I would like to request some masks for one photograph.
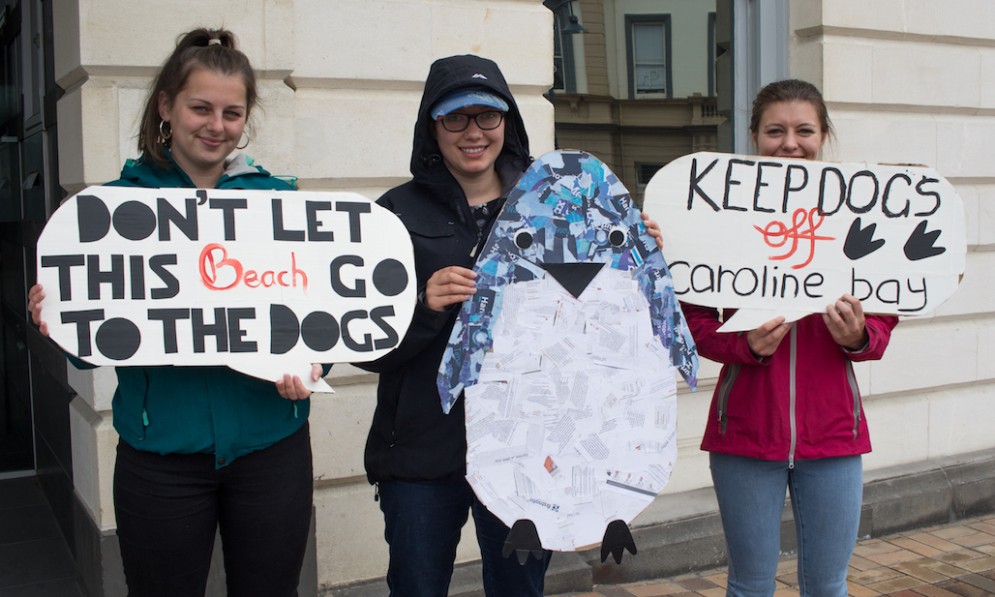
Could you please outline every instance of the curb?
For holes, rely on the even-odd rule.
[[[577,552],[558,552],[554,554],[546,578],[546,593],[589,592],[596,585],[611,585],[675,576],[725,565],[725,546],[713,491],[711,487],[659,497],[651,508],[657,517],[667,518],[660,522],[632,528],[638,551],[636,556],[626,553],[621,564],[600,562],[600,548]],[[995,449],[950,458],[927,461],[865,473],[864,495],[859,535],[862,539],[961,520],[995,512]],[[482,597],[480,564],[478,560],[456,566],[450,590],[451,597]],[[387,594],[386,582],[380,578],[318,591],[325,597],[362,597]],[[782,523],[782,550],[788,552],[795,550],[795,534],[790,504],[786,502]]]

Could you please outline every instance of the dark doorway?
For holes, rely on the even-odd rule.
[[[24,212],[22,199],[23,173],[21,151],[25,138],[22,74],[25,60],[21,35],[21,5],[3,6],[0,29],[0,46],[2,53],[0,64],[0,262],[2,269],[0,280],[0,474],[34,469],[34,461],[28,356],[24,317],[26,300]]]

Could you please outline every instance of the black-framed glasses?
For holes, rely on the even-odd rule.
[[[462,132],[467,129],[471,120],[475,122],[478,128],[482,130],[492,130],[497,128],[503,121],[504,113],[500,111],[486,111],[471,115],[460,113],[450,113],[439,118],[444,129],[450,132]]]

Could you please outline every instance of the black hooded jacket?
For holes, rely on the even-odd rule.
[[[531,161],[523,120],[505,79],[495,62],[475,56],[467,55],[440,59],[431,65],[415,125],[410,169],[414,179],[386,192],[377,202],[397,215],[406,226],[413,244],[419,297],[434,271],[453,265],[471,268],[495,218],[482,230],[478,228],[464,192],[445,165],[432,131],[429,109],[447,93],[458,88],[483,87],[505,99],[510,107],[505,117],[505,143],[496,164],[504,189],[501,203]],[[463,399],[458,401],[448,416],[443,413],[435,381],[459,309],[456,305],[439,314],[419,302],[406,336],[395,350],[375,362],[358,365],[380,374],[376,408],[365,451],[365,466],[370,483],[389,480],[450,481],[464,478],[466,446]]]

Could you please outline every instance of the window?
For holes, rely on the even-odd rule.
[[[574,61],[574,53],[573,34],[577,32],[575,28],[577,20],[573,13],[572,4],[573,0],[544,0],[544,5],[553,12],[553,30],[554,53],[553,57],[554,67],[552,91],[571,93],[576,92],[576,77]]]
[[[647,185],[655,174],[664,166],[664,164],[658,163],[644,163],[636,162],[636,174],[637,184],[643,186]]]
[[[633,43],[633,67],[636,94],[651,93],[666,93],[665,32],[660,24],[635,24],[632,29]]]
[[[670,15],[626,15],[626,24],[629,67],[630,97],[634,99],[642,97],[671,97],[670,40]]]
[[[561,20],[560,15],[554,13],[554,30],[553,34],[554,48],[553,60],[554,64],[553,90],[558,91],[566,91],[566,87],[564,79],[565,72],[563,53],[563,48],[566,44],[561,29]]]

